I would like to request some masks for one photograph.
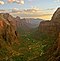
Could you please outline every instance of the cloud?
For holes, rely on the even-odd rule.
[[[39,9],[35,8],[32,8],[28,9],[20,10],[16,8],[14,8],[13,7],[12,12],[10,12],[11,15],[16,16],[18,15],[19,16],[22,18],[38,18],[47,19],[51,19],[51,17],[53,14],[53,8],[45,9],[41,9],[37,8]]]
[[[16,1],[14,0],[8,0],[8,2],[11,2],[9,3]]]
[[[55,10],[55,8],[49,8],[45,10],[50,10],[48,11],[52,10]]]
[[[8,0],[9,3],[13,3],[22,4],[23,5],[24,4],[24,0]]]
[[[54,2],[60,2],[60,0],[54,0]]]
[[[9,10],[0,9],[0,13],[9,13]]]
[[[28,0],[29,2],[33,2],[37,0]]]
[[[39,10],[36,8],[25,9],[21,10],[17,8],[13,8],[11,12],[12,13],[16,13],[20,14],[18,13],[25,15],[23,14],[28,15],[33,15],[39,13],[43,12],[41,11],[43,10]]]
[[[53,16],[54,10],[53,8],[43,9],[41,9],[37,8],[39,9],[35,8],[25,9],[22,10],[18,8],[12,8],[14,9],[4,10],[0,10],[0,13],[9,13],[14,16],[17,17],[15,16],[20,16],[22,18],[38,18],[47,19],[51,19],[52,14]]]
[[[21,11],[17,8],[13,8],[11,12],[9,13],[14,14],[20,14]]]
[[[3,5],[5,3],[2,1],[0,1],[0,5]]]
[[[15,11],[20,10],[18,8],[14,8],[11,10]]]
[[[19,2],[22,4],[24,4],[24,1],[22,0]]]
[[[18,4],[24,4],[24,0],[16,0],[15,2]]]
[[[23,13],[32,14],[37,14],[38,13],[39,14],[40,12],[41,14],[43,10],[38,8],[29,8],[31,9],[27,9],[23,10]]]

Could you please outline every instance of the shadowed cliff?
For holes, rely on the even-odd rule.
[[[42,21],[39,26],[38,29],[38,34],[37,32],[38,39],[39,39],[43,41],[43,44],[46,45],[47,45],[44,49],[46,48],[45,52],[43,52],[45,53],[41,55],[43,56],[40,56],[31,60],[32,61],[60,61],[60,8],[58,8],[53,15],[52,19],[49,21]],[[36,36],[36,38],[37,38],[37,37]],[[42,40],[42,39],[43,39],[44,40]],[[44,43],[45,43],[46,44],[44,44]]]

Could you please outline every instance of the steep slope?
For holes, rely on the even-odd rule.
[[[11,57],[16,54],[17,51],[16,51],[14,47],[18,46],[19,45],[18,36],[16,31],[13,25],[12,24],[11,22],[10,24],[10,18],[7,18],[9,14],[5,14],[1,13],[0,16],[0,61],[6,61]],[[5,16],[6,16],[6,17],[5,18]]]
[[[38,35],[36,35],[40,37],[38,38],[44,43],[42,44],[47,46],[43,48],[44,54],[41,55],[43,56],[40,56],[36,58],[35,58],[32,60],[30,61],[60,61],[60,8],[58,8],[53,15],[52,19],[50,20],[52,21],[42,21],[39,26],[38,31]]]
[[[16,16],[18,17],[16,17],[14,22],[17,22],[15,23],[17,27],[17,31],[18,30],[25,32],[31,32],[34,28],[38,27],[40,21],[42,21],[42,18],[41,20],[39,19],[40,20],[36,19],[20,19],[20,17]]]
[[[23,30],[27,32],[31,29],[30,28],[29,25],[31,24],[27,23],[26,19],[20,19],[20,17],[16,17],[17,24],[17,28],[23,31]]]

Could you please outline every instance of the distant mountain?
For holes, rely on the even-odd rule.
[[[30,26],[31,28],[35,28],[38,27],[40,22],[44,20],[42,19],[26,19],[27,23],[28,23],[32,24]]]
[[[16,27],[18,31],[20,31],[29,32],[33,30],[33,29],[38,27],[40,22],[43,20],[41,19],[27,19],[23,18],[25,19],[19,19],[21,18],[17,16],[15,19],[15,20],[12,21],[16,23],[14,24],[18,27]]]

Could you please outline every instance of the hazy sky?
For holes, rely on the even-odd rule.
[[[46,19],[50,19],[55,10],[59,7],[60,7],[60,0],[0,0],[0,14],[2,12],[6,13],[4,12],[7,12],[15,16],[18,16],[28,18],[39,18]]]

